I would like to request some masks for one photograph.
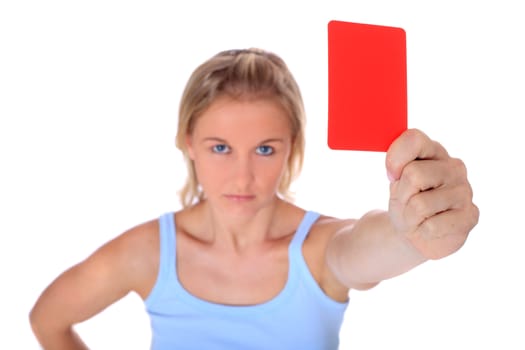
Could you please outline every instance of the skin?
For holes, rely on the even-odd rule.
[[[193,133],[187,137],[187,148],[206,198],[199,204],[176,213],[178,272],[180,281],[189,292],[202,299],[222,304],[251,305],[267,301],[278,294],[285,285],[288,271],[288,246],[305,212],[300,208],[279,198],[276,192],[292,147],[290,128],[284,111],[272,99],[236,100],[221,96],[197,120]],[[373,287],[381,281],[401,274],[429,259],[438,259],[453,253],[463,245],[470,231],[478,222],[479,210],[472,202],[472,192],[463,162],[449,156],[443,147],[418,130],[408,130],[393,142],[386,156],[386,170],[391,181],[389,211],[371,211],[359,219],[340,219],[323,216],[314,224],[303,245],[303,254],[313,276],[323,291],[334,300],[346,302],[350,289],[364,290]],[[34,333],[45,349],[87,349],[73,329],[74,325],[92,317],[132,291],[146,299],[157,278],[159,255],[158,223],[155,219],[132,228],[104,245],[86,259],[63,273],[43,292],[31,312],[30,317]]]

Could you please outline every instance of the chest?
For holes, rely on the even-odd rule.
[[[203,300],[216,303],[230,305],[250,305],[261,304],[274,298],[284,289],[288,280],[289,266],[288,242],[277,243],[271,247],[240,255],[220,253],[209,248],[194,246],[190,243],[179,240],[176,265],[178,278],[182,286],[191,294]]]

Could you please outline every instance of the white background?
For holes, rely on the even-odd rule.
[[[301,179],[295,184],[298,205],[338,217],[357,217],[372,208],[386,208],[388,183],[381,153],[330,151],[326,145],[327,93],[327,23],[331,19],[403,27],[407,33],[409,104],[409,126],[419,128],[445,145],[451,154],[465,160],[482,218],[463,248],[453,256],[425,264],[370,291],[353,293],[341,334],[341,349],[401,348],[406,349],[524,349],[523,328],[524,304],[523,207],[523,118],[525,114],[525,67],[523,6],[519,1],[289,1],[107,1],[2,1],[0,13],[0,348],[38,349],[29,327],[28,312],[42,290],[64,269],[86,257],[91,251],[128,228],[179,206],[176,194],[186,172],[174,145],[179,97],[189,75],[196,66],[220,50],[258,46],[282,55],[302,88],[308,116],[306,164]],[[140,299],[132,294],[77,329],[93,349],[148,349],[149,324]]]

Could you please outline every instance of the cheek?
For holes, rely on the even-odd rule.
[[[227,172],[228,166],[219,160],[213,157],[208,157],[200,155],[197,153],[193,160],[196,175],[198,183],[204,188],[209,189],[222,183],[227,179],[228,179],[229,175]]]
[[[286,159],[279,159],[268,162],[263,161],[257,165],[256,175],[255,177],[261,180],[259,182],[272,187],[278,186],[279,182],[283,175],[286,170]]]

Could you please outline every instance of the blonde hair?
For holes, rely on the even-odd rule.
[[[177,148],[182,151],[188,170],[188,176],[186,182],[179,193],[183,207],[187,207],[203,199],[205,195],[199,187],[193,163],[188,154],[186,146],[186,137],[192,133],[197,119],[218,97],[226,95],[235,98],[245,98],[249,99],[264,98],[271,98],[278,102],[286,112],[290,122],[292,134],[292,148],[284,174],[278,187],[278,194],[291,201],[292,197],[289,188],[294,179],[298,176],[302,167],[304,155],[304,139],[305,117],[303,102],[299,88],[293,76],[282,59],[273,53],[254,48],[250,49],[223,51],[214,56],[198,67],[191,75],[181,98],[176,143]]]

